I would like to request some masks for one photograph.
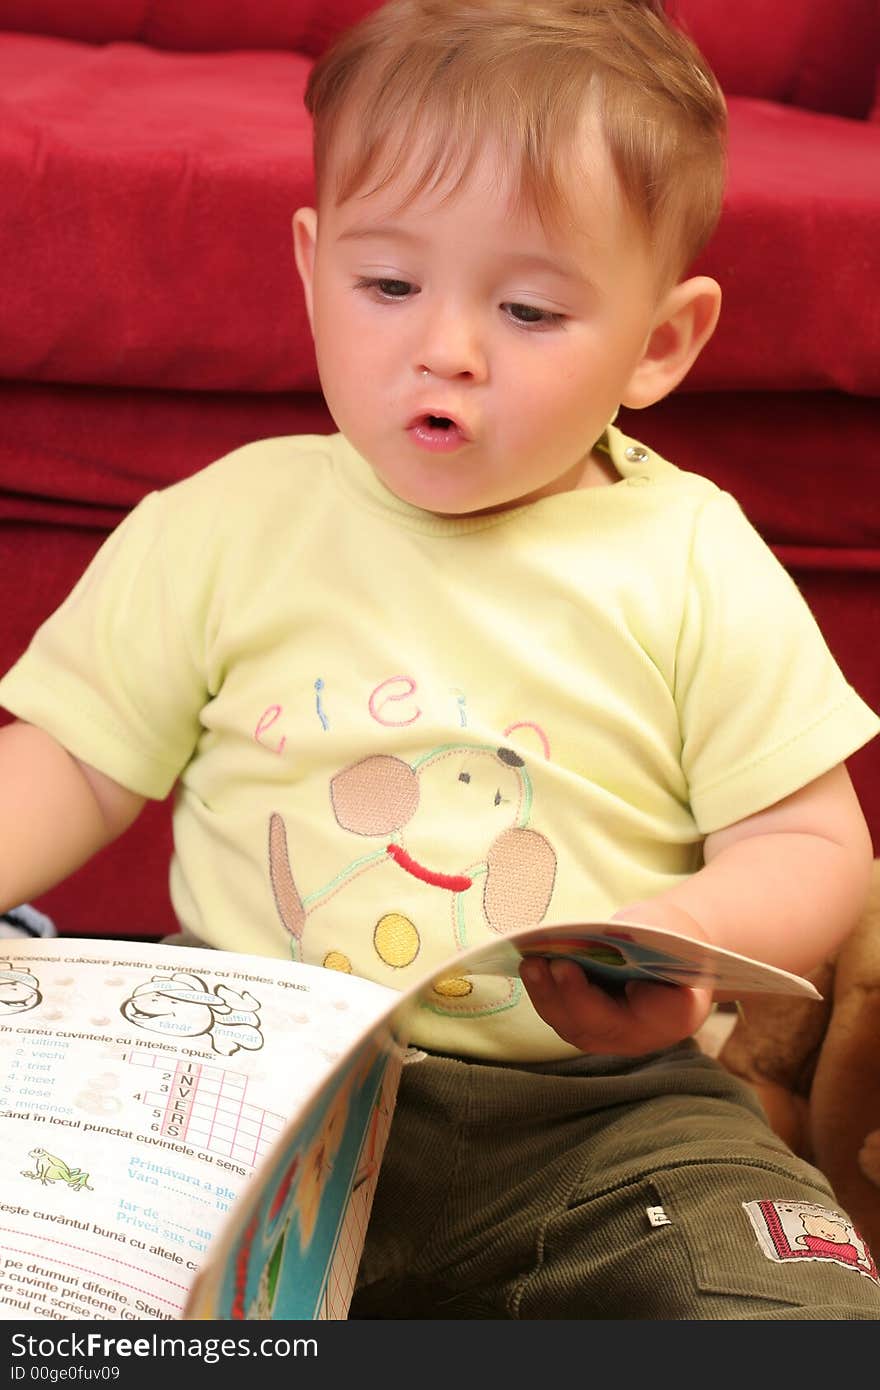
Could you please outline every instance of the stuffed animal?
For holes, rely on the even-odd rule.
[[[743,1001],[737,1021],[717,1055],[724,1066],[753,1086],[775,1131],[798,1153],[824,1172],[840,1201],[875,1254],[880,1250],[880,858],[875,861],[869,903],[857,927],[831,960],[809,976],[824,997],[821,1003],[778,996],[751,995]]]

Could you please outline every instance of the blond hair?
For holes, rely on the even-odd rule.
[[[467,178],[488,138],[496,138],[515,164],[518,203],[534,206],[543,220],[558,223],[571,213],[566,194],[578,167],[572,163],[585,112],[596,112],[624,198],[641,223],[668,278],[675,280],[709,240],[720,213],[724,185],[726,108],[718,83],[694,44],[664,16],[661,0],[391,0],[342,34],[312,69],[305,100],[314,122],[314,159],[318,192],[341,203],[356,194],[385,188],[412,160],[417,138],[422,152],[403,203],[448,182],[450,195]],[[346,140],[339,139],[342,118],[347,117]],[[327,186],[333,152],[334,188]]]

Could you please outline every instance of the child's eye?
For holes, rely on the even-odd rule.
[[[562,323],[565,316],[560,313],[540,309],[536,306],[518,303],[507,303],[501,306],[513,321],[525,327],[550,328]]]
[[[374,278],[366,277],[358,280],[355,285],[355,289],[374,290],[379,298],[386,301],[405,299],[415,287],[408,282],[401,280],[386,278]]]

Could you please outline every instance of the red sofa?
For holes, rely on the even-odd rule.
[[[61,600],[109,529],[147,491],[189,474],[231,448],[256,437],[334,428],[322,401],[291,252],[290,214],[311,199],[310,131],[300,98],[310,65],[332,35],[376,0],[205,0],[193,7],[166,0],[0,0],[0,598],[0,670],[9,667],[43,617]],[[674,0],[677,11],[713,64],[728,95],[731,121],[729,189],[721,225],[698,268],[718,277],[725,291],[722,324],[685,388],[641,417],[621,421],[678,462],[730,486],[800,584],[847,675],[870,703],[880,708],[880,513],[877,458],[880,427],[880,111],[875,102],[880,53],[880,0]],[[65,934],[153,936],[175,929],[166,889],[171,819],[168,805],[151,806],[127,835],[40,902]],[[876,839],[880,844],[880,745],[879,741],[853,758],[851,768]]]

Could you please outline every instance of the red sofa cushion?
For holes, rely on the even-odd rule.
[[[0,233],[5,302],[0,324],[0,377],[188,390],[278,391],[318,389],[313,350],[292,256],[290,220],[294,208],[312,200],[311,130],[301,97],[311,61],[299,53],[263,52],[180,54],[124,43],[99,48],[55,38],[0,35],[0,184],[5,188]],[[731,109],[731,179],[722,225],[700,268],[718,275],[727,296],[720,330],[693,374],[694,387],[783,389],[836,388],[869,394],[880,391],[880,303],[866,289],[880,280],[880,126],[734,96]]]
[[[159,392],[0,382],[0,522],[22,521],[90,530],[111,530],[148,491],[169,486],[253,439],[293,434],[333,432],[335,427],[321,395]]]
[[[683,0],[667,0],[667,6],[701,46],[728,93],[781,100],[809,108],[863,117],[871,106],[875,70],[880,52],[880,15],[876,0],[772,0]],[[331,37],[379,4],[380,0],[231,0],[203,0],[185,5],[176,0],[51,0],[0,0],[0,29],[71,38],[94,43],[129,41],[167,49],[208,51],[252,48],[296,50],[312,54],[322,51]]]
[[[295,275],[290,221],[295,206],[312,198],[310,122],[301,98],[311,60],[298,53],[178,54],[123,43],[99,48],[60,39],[8,34],[0,36],[0,184],[4,191],[0,235],[5,301],[0,323],[0,375],[12,378],[106,383],[187,389],[272,390],[314,386],[316,378],[307,320]]]
[[[179,0],[75,0],[0,0],[0,29],[76,39],[92,43],[131,41],[159,48],[195,51],[246,49],[296,50],[313,55],[323,50],[331,37],[377,6],[381,0],[246,0],[204,0],[181,4]]]
[[[725,296],[718,330],[689,377],[689,388],[800,390],[832,388],[869,395],[880,395],[880,298],[874,290],[880,282],[880,126],[753,99],[730,97],[729,181],[722,218],[713,241],[696,268],[719,278]]]
[[[765,98],[810,109],[864,119],[871,107],[880,52],[880,5],[877,0],[755,0],[668,0],[668,7],[704,53],[727,94]]]

